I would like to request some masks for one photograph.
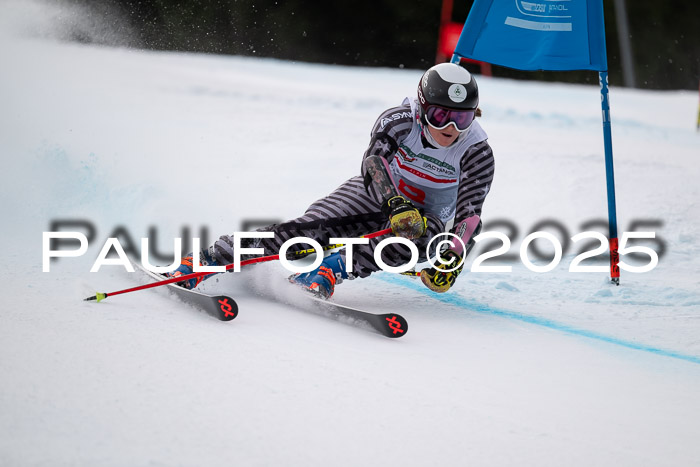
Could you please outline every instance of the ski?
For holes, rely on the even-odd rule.
[[[230,321],[234,319],[238,316],[238,307],[236,302],[230,297],[222,295],[209,295],[198,291],[186,289],[174,284],[167,284],[167,288],[182,301],[204,311],[208,314],[222,321]],[[137,264],[137,268],[157,281],[163,280],[164,276],[147,270]]]
[[[325,300],[312,295],[303,297],[324,315],[342,322],[363,325],[389,338],[396,338],[404,336],[408,330],[408,324],[405,318],[399,314],[395,313],[376,314]],[[238,307],[236,302],[230,297],[222,295],[215,296],[202,293],[198,291],[186,289],[174,284],[167,284],[168,289],[184,302],[192,305],[204,311],[208,314],[222,321],[229,321],[235,319],[238,314]],[[137,264],[138,269],[157,281],[163,280],[163,276],[147,270]],[[284,302],[285,304],[304,309],[303,305]]]
[[[398,338],[404,336],[408,329],[408,324],[405,318],[396,313],[377,314],[338,304],[310,295],[308,295],[308,300],[325,315],[339,321],[344,321],[349,318],[350,320],[365,324],[386,337],[393,338]]]

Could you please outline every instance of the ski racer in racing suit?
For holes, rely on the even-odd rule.
[[[419,261],[435,258],[434,266],[420,271],[422,282],[434,292],[445,292],[452,286],[462,267],[454,268],[468,254],[481,227],[480,214],[494,177],[494,157],[485,132],[474,118],[480,115],[477,84],[470,73],[457,64],[443,63],[430,68],[421,77],[416,98],[404,100],[400,106],[388,109],[379,116],[372,130],[370,144],[362,159],[361,174],[350,178],[329,195],[313,203],[301,217],[258,230],[274,233],[274,238],[242,239],[241,246],[248,248],[264,248],[265,255],[276,255],[285,241],[295,237],[309,237],[326,246],[331,238],[353,238],[390,227],[395,235],[409,239],[418,247]],[[346,250],[328,255],[316,270],[291,276],[289,280],[324,298],[331,297],[336,285],[346,279],[363,278],[380,269],[374,258],[374,249],[381,239],[375,237],[366,245],[353,245],[351,273],[346,272]],[[224,235],[208,248],[200,251],[200,265],[225,265],[233,262],[234,236]],[[387,266],[402,266],[411,260],[411,250],[405,245],[393,243],[382,249],[381,258]],[[434,241],[429,252],[425,251],[433,237],[448,230],[463,241],[464,249],[458,241],[448,249],[436,252]],[[192,254],[185,257],[173,276],[192,273]],[[194,288],[202,277],[179,283],[188,288]],[[299,244],[298,248],[307,249],[309,245]]]

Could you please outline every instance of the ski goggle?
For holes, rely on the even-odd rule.
[[[425,113],[426,120],[429,125],[438,130],[441,130],[447,127],[448,125],[453,124],[459,132],[463,132],[469,129],[475,117],[475,110],[451,110],[436,106],[429,106]]]

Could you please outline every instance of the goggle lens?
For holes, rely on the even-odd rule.
[[[453,122],[460,132],[465,131],[470,127],[475,117],[475,111],[471,110],[463,111],[451,110],[435,106],[430,106],[426,112],[426,121],[432,126],[437,129],[443,129]]]

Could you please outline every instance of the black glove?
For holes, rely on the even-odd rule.
[[[413,206],[410,201],[400,196],[395,196],[386,201],[382,208],[382,212],[387,215],[391,223],[392,232],[397,236],[413,239],[418,238],[424,235],[427,229],[427,221],[421,214],[418,209]]]

